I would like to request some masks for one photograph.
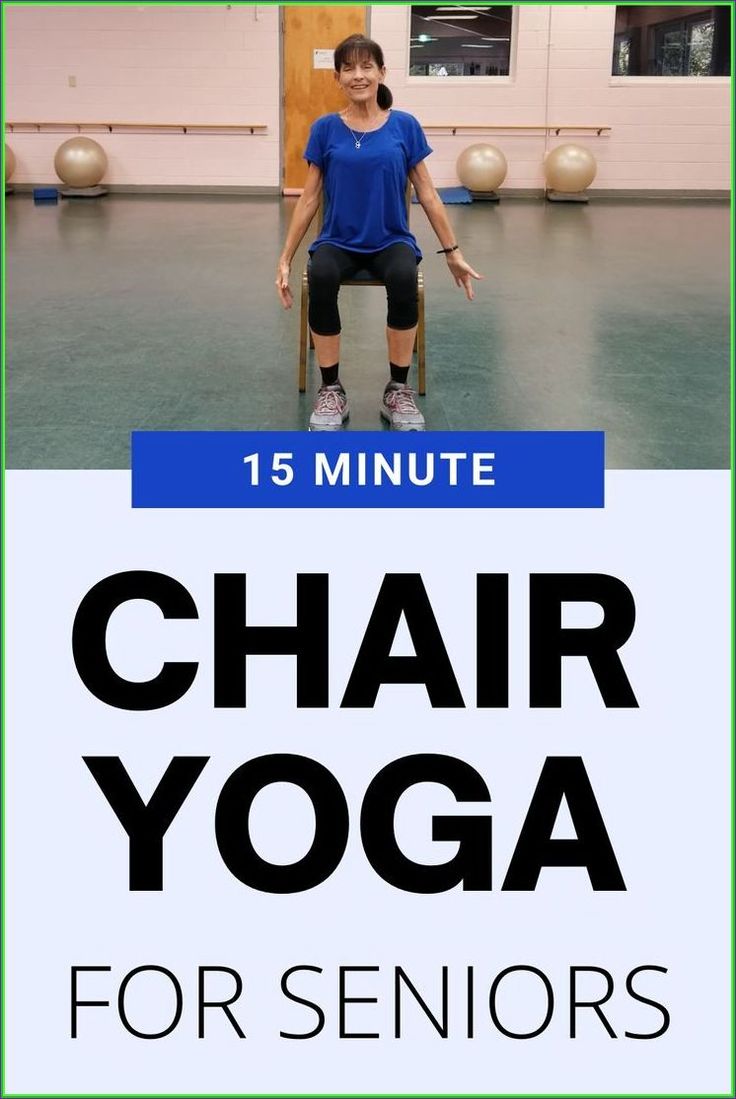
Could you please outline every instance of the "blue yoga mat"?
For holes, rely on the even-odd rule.
[[[444,204],[471,204],[473,200],[469,190],[464,187],[460,186],[458,187],[450,187],[438,188],[438,193]],[[413,204],[419,201],[414,193],[412,199]]]
[[[33,200],[35,205],[46,204],[58,204],[58,190],[54,187],[39,187],[33,189]]]

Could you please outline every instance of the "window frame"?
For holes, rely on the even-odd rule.
[[[704,11],[700,16],[696,15],[684,16],[679,19],[668,20],[653,26],[655,33],[655,52],[657,48],[657,35],[665,34],[668,29],[678,29],[683,35],[684,56],[683,60],[689,67],[691,54],[691,48],[690,33],[694,27],[701,24],[714,26],[714,19],[708,19]],[[692,79],[695,74],[687,72],[680,73],[670,73],[666,76],[677,76]],[[705,75],[710,79],[710,74],[700,74]]]
[[[468,85],[472,86],[487,85],[512,85],[516,80],[516,66],[519,16],[519,4],[510,4],[511,10],[511,36],[509,46],[509,74],[504,76],[490,76],[486,75],[470,76],[449,76],[443,77],[410,75],[409,71],[411,66],[411,34],[412,4],[407,4],[406,9],[406,46],[404,72],[407,86],[416,86],[429,85],[433,86],[450,84],[454,86]]]
[[[657,86],[709,86],[731,86],[732,76],[715,75],[711,76],[671,76],[639,75],[627,76],[610,74],[608,78],[608,87]],[[611,8],[610,36],[611,46],[609,66],[610,71],[613,55],[613,49],[616,33],[616,9],[618,5],[613,4]]]

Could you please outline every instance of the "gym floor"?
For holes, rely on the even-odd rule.
[[[427,397],[420,400],[430,430],[603,429],[607,435],[607,468],[723,468],[729,465],[728,205],[713,201],[591,201],[587,206],[505,198],[498,206],[482,203],[447,208],[468,261],[486,276],[471,304],[453,284],[422,210],[412,206],[412,227],[423,250],[427,305]],[[6,207],[8,298],[7,402],[9,468],[128,468],[130,429],[306,429],[319,373],[311,355],[306,395],[297,392],[299,289],[307,251],[303,242],[293,265],[294,309],[283,312],[273,286],[276,262],[295,200],[275,197],[110,195],[96,200],[61,200],[57,206],[34,206],[29,193],[8,195]],[[382,430],[378,402],[387,377],[384,290],[358,287],[341,292],[343,331],[341,374],[352,404],[348,429]]]

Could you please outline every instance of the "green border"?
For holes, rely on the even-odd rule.
[[[394,1096],[398,1099],[579,1099],[624,1099],[638,1095],[645,1099],[732,1099],[736,1093],[736,1038],[733,1033],[736,1016],[736,972],[734,966],[734,944],[736,937],[734,838],[736,834],[736,803],[734,797],[734,768],[736,760],[736,680],[732,664],[731,687],[731,859],[730,870],[731,904],[731,1089],[727,1092],[631,1092],[479,1093],[319,1092],[250,1093],[246,1092],[83,1092],[65,1093],[9,1092],[5,1091],[6,1012],[5,961],[6,957],[5,914],[6,878],[5,729],[6,725],[5,688],[5,605],[6,583],[5,528],[5,491],[0,498],[0,544],[2,548],[0,646],[2,650],[0,672],[2,698],[0,702],[0,758],[2,770],[2,874],[0,878],[0,908],[2,920],[2,938],[0,944],[2,1028],[0,1038],[0,1099],[75,1099],[88,1096],[100,1099],[131,1099],[138,1096],[154,1099],[333,1099],[373,1099],[384,1096]],[[732,589],[730,593],[731,627],[731,657],[736,657],[736,609],[733,578],[736,571],[736,544],[734,540],[734,524],[736,520],[736,486],[734,464],[736,450],[734,344],[736,337],[733,263],[736,258],[733,185],[736,168],[736,148],[734,144],[734,104],[732,87],[731,103],[730,298],[731,305],[730,394],[731,552]],[[103,0],[99,3],[82,0],[60,3],[37,0],[8,0],[3,4],[0,55],[4,58],[5,34],[5,8],[10,7],[79,7],[138,6],[134,0]],[[0,439],[0,474],[4,491],[6,469],[5,302],[3,298],[1,327],[2,335],[2,375],[0,379]],[[585,0],[551,0],[547,3],[522,0],[516,6],[592,6]],[[145,7],[204,6],[203,0],[151,0]],[[3,201],[0,229],[2,286],[6,285],[5,229],[5,205]],[[288,6],[276,0],[232,0],[232,7]],[[629,6],[692,6],[688,0],[670,0],[651,5],[644,0],[629,0]],[[404,0],[375,0],[366,7],[399,6]],[[731,77],[733,81],[735,28],[731,18]],[[320,6],[352,6],[349,0],[325,0]],[[2,128],[5,133],[5,90],[3,86],[1,108]],[[708,6],[733,6],[729,0],[714,0]],[[414,0],[415,5],[434,6],[436,0]],[[1,156],[4,179],[5,149],[4,142]],[[286,0],[290,7],[296,0]]]

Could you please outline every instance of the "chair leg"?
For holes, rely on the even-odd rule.
[[[301,393],[306,392],[306,373],[309,335],[308,322],[308,303],[309,289],[307,272],[305,271],[302,277],[301,297],[299,343],[298,387]]]
[[[426,345],[425,322],[425,301],[423,272],[418,272],[418,322],[416,338],[416,343],[418,374],[418,393],[423,396],[426,392]]]

